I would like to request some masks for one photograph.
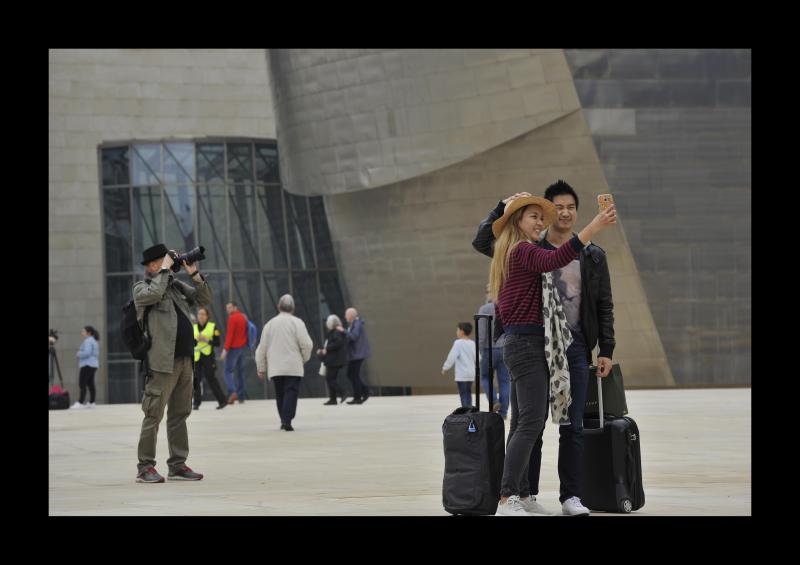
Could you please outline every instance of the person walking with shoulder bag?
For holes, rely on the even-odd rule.
[[[326,369],[326,380],[329,392],[329,400],[323,405],[337,405],[337,396],[341,396],[341,402],[344,403],[346,397],[343,387],[340,391],[337,381],[339,370],[348,365],[348,341],[340,319],[335,315],[330,315],[325,322],[328,330],[324,347],[316,352],[321,356]]]

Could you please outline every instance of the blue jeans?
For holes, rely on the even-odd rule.
[[[462,407],[472,406],[472,392],[471,394],[472,382],[470,381],[456,381],[461,401]]]
[[[228,351],[225,359],[224,372],[224,378],[229,395],[235,391],[240,401],[246,397],[244,367],[244,357],[248,348],[245,346],[240,348],[232,348]],[[237,375],[237,382],[234,386],[233,373],[235,367]]]
[[[502,347],[496,347],[491,349],[492,353],[492,362],[496,375],[498,386],[493,388],[493,394],[494,398],[489,398],[489,386],[488,373],[489,349],[487,348],[482,350],[481,361],[481,385],[489,403],[489,410],[498,400],[498,391],[499,393],[499,401],[501,405],[500,413],[504,418],[508,415],[510,388],[511,379],[504,361]]]
[[[560,494],[559,501],[562,502],[574,496],[581,497],[580,487],[582,478],[583,452],[583,420],[589,377],[589,368],[585,340],[581,334],[573,333],[573,342],[567,350],[567,355],[570,373],[570,391],[572,402],[569,408],[570,425],[559,425],[558,471],[560,482]],[[530,457],[528,478],[530,487],[530,494],[538,495],[543,430],[542,428]]]

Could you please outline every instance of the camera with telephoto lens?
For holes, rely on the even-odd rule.
[[[170,256],[174,262],[171,268],[173,272],[178,273],[180,270],[184,261],[188,264],[192,264],[197,261],[205,259],[204,252],[205,249],[202,245],[182,254],[179,254],[173,251],[170,252]]]

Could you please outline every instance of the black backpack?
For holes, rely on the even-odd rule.
[[[120,323],[120,332],[124,343],[134,359],[144,361],[151,346],[152,342],[149,332],[148,323],[148,314],[151,306],[146,306],[143,318],[143,328],[139,323],[136,317],[136,308],[133,300],[131,300],[122,308],[123,314]]]

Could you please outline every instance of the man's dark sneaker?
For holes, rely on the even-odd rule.
[[[169,480],[197,481],[202,479],[203,475],[199,473],[192,471],[189,467],[184,465],[180,470],[174,472],[170,471],[168,475]]]
[[[345,403],[347,397],[346,396],[342,396],[341,401],[341,403]]]
[[[227,403],[221,403],[223,404],[219,404],[216,408],[217,410],[225,408],[227,405]]]
[[[245,399],[241,398],[240,399],[239,397],[238,402],[241,404],[245,402]]]
[[[199,406],[193,406],[193,410],[198,410],[199,408]]]
[[[324,403],[322,404],[324,405],[337,405],[337,401],[335,399],[331,399]]]
[[[362,404],[363,402],[363,400],[356,398],[355,398],[352,400],[347,402],[347,404]]]
[[[159,474],[154,467],[150,466],[145,469],[138,474],[136,478],[136,482],[141,483],[162,483],[165,481],[164,477]]]
[[[366,402],[368,399],[370,395],[367,393],[365,393],[361,399],[361,403]]]
[[[290,425],[292,424],[287,424],[282,428],[286,431],[294,431],[294,428]]]

